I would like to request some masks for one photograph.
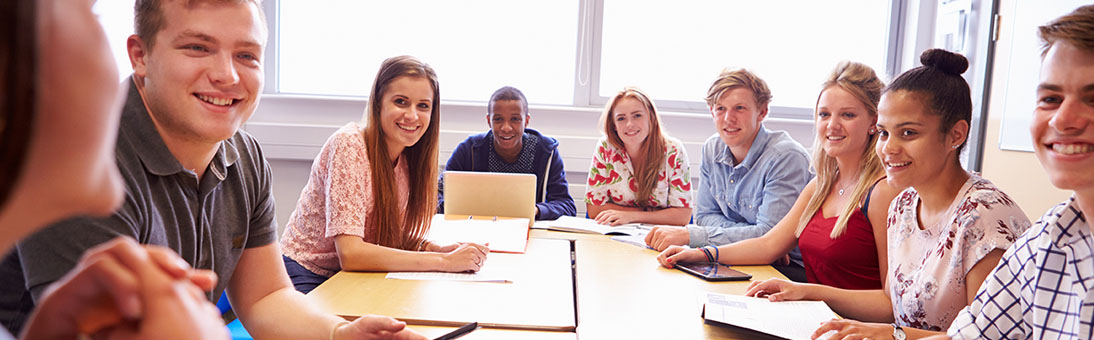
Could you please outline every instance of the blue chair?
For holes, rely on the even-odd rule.
[[[230,333],[233,340],[253,340],[253,338],[243,326],[238,318],[226,325]],[[226,313],[231,310],[231,306],[225,292],[224,294],[223,292],[216,304],[221,314]]]

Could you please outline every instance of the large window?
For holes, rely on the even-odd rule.
[[[813,108],[819,86],[837,63],[842,60],[858,61],[871,66],[884,78],[886,67],[891,2],[875,0],[780,1],[738,1],[700,0],[666,1],[604,0],[601,46],[599,97],[609,97],[627,85],[640,86],[652,96],[661,100],[702,103],[709,85],[724,67],[746,67],[768,82],[773,94],[772,106]]]
[[[652,95],[663,108],[685,111],[704,111],[703,97],[711,81],[724,67],[747,67],[768,81],[774,95],[772,105],[787,111],[807,112],[813,106],[819,85],[839,60],[855,60],[874,67],[884,79],[894,60],[891,5],[899,0],[839,0],[817,1],[791,0],[753,1],[697,0],[665,1],[643,0],[580,0],[558,1],[509,0],[421,0],[383,1],[331,0],[267,0],[270,11],[272,57],[266,66],[275,75],[266,87],[275,93],[366,97],[381,60],[400,54],[415,55],[436,68],[445,100],[483,102],[497,88],[508,84],[522,89],[534,104],[597,107],[625,86],[639,86]],[[125,49],[125,37],[132,33],[132,0],[99,0],[95,7],[107,31],[123,77],[131,72]]]
[[[405,54],[413,55],[432,65],[440,78],[442,97],[447,99],[485,101],[494,90],[505,85],[517,86],[535,103],[571,105],[573,101],[577,29],[579,5],[577,1],[443,0],[366,1],[351,0],[280,0],[278,90],[284,93],[322,94],[366,96],[381,61],[388,57]]]

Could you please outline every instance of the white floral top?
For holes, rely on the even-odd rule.
[[[599,141],[593,157],[586,188],[585,203],[599,206],[609,203],[625,206],[639,206],[635,201],[637,185],[631,160],[625,151],[615,147],[603,137]],[[666,157],[656,187],[651,193],[648,206],[660,208],[679,207],[690,208],[692,203],[690,169],[686,152],[681,141],[668,137],[666,145]]]
[[[968,272],[984,257],[995,249],[1005,250],[1032,224],[1013,200],[990,182],[972,173],[943,219],[931,226],[920,227],[918,213],[920,202],[918,193],[912,188],[905,189],[890,204],[888,220],[888,245],[889,263],[888,286],[896,322],[903,326],[933,331],[945,331],[968,301],[965,278]]]

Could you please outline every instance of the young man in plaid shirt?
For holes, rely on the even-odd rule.
[[[1055,187],[1073,191],[1072,197],[1048,211],[1040,220],[1007,250],[999,264],[982,285],[974,301],[960,312],[947,333],[954,339],[980,338],[997,339],[1014,339],[1025,338],[1048,339],[1094,338],[1094,230],[1089,218],[1094,215],[1094,5],[1086,5],[1039,28],[1043,49],[1040,82],[1037,87],[1037,103],[1030,129],[1036,154]]]

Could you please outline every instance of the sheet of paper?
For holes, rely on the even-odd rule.
[[[484,244],[488,243],[491,251],[496,252],[523,253],[526,248],[528,237],[528,219],[521,218],[492,220],[470,219],[446,220],[443,215],[436,215],[433,220],[428,239],[439,244],[449,244],[459,242],[466,242]]]
[[[498,271],[489,266],[489,259],[486,264],[477,273],[456,273],[434,272],[391,272],[384,277],[390,279],[413,280],[448,281],[483,282],[508,283],[513,283],[511,276],[503,271]]]
[[[539,221],[535,221],[531,227],[531,229],[536,229],[545,230],[549,229],[551,223],[556,222],[552,220],[537,220]]]
[[[649,228],[639,224],[626,224],[617,226],[613,226],[598,224],[595,220],[583,218],[563,216],[554,221],[549,221],[547,229],[560,231],[577,232],[581,233],[612,234],[634,235],[643,230],[648,230]]]
[[[762,332],[789,339],[809,339],[814,331],[824,322],[839,317],[822,301],[795,301],[771,302],[764,298],[759,298],[713,293],[706,293],[705,315],[706,319]]]
[[[642,233],[634,235],[624,235],[612,236],[611,240],[617,241],[633,245],[639,247],[649,249],[655,249],[648,246],[645,242],[646,232],[642,232]]]

